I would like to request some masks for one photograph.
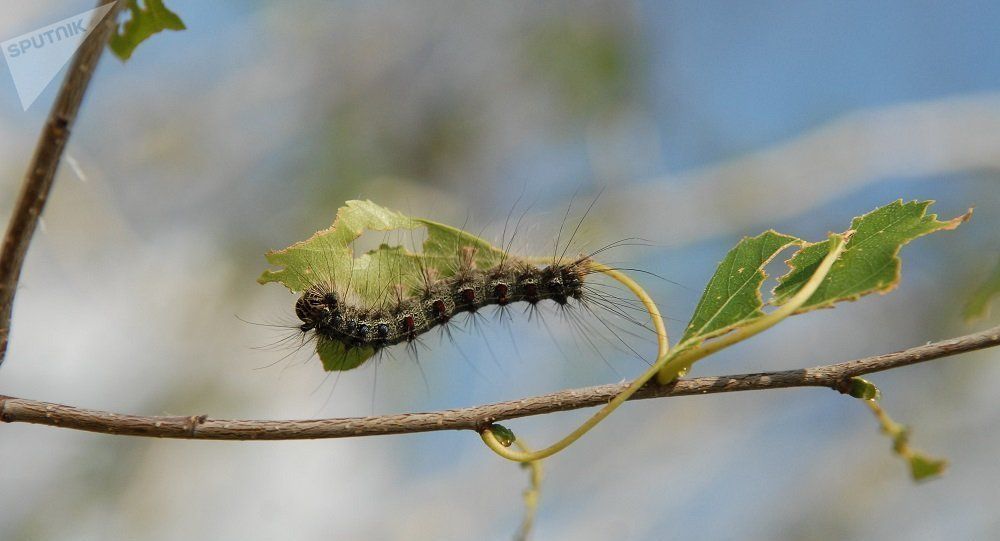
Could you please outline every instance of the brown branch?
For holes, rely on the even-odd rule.
[[[119,2],[110,8],[100,23],[85,40],[73,58],[62,85],[41,133],[27,171],[0,250],[0,364],[4,359],[8,343],[12,306],[20,274],[28,247],[47,199],[73,125],[84,96],[104,47],[114,29],[118,14],[125,2]],[[98,7],[116,0],[98,0]]]
[[[210,419],[206,416],[168,417],[123,415],[19,398],[0,396],[0,421],[34,423],[111,434],[190,439],[233,440],[270,440],[336,438],[408,433],[444,430],[480,430],[495,421],[602,405],[626,388],[627,382],[570,390],[519,400],[444,411],[357,418],[275,421]],[[891,369],[984,348],[1000,345],[1000,326],[984,331],[891,353],[841,363],[796,370],[728,376],[683,379],[666,386],[651,385],[639,391],[632,399],[641,399],[795,387],[825,387],[844,392],[852,377]]]

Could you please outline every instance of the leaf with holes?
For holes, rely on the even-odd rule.
[[[841,256],[818,289],[796,313],[830,306],[836,302],[853,300],[871,293],[887,293],[897,286],[900,278],[900,261],[898,254],[902,246],[914,239],[937,231],[954,229],[970,218],[972,211],[947,221],[939,221],[936,215],[925,213],[933,201],[903,203],[898,200],[853,220],[851,226],[854,233]],[[774,293],[774,303],[778,305],[785,303],[804,285],[829,249],[829,240],[806,245],[789,260],[790,272],[780,278]]]
[[[771,230],[754,237],[743,238],[724,258],[706,287],[705,291],[681,340],[681,344],[690,344],[723,334],[764,315],[760,289],[766,277],[764,267],[777,255],[788,247],[803,243],[799,238],[781,234]]]
[[[778,253],[793,245],[802,247],[789,259],[790,271],[780,278],[770,304],[783,305],[808,281],[830,249],[830,240],[812,243],[771,230],[753,238],[745,238],[726,255],[709,282],[675,353],[748,324],[764,316],[764,305],[760,290],[766,275],[763,269]],[[903,203],[900,199],[853,220],[849,231],[851,235],[844,251],[818,289],[796,313],[800,313],[875,292],[886,293],[899,282],[900,261],[897,255],[902,245],[917,237],[941,230],[953,229],[969,218],[972,211],[948,221],[938,221],[935,215],[925,213],[932,201]]]
[[[457,254],[468,250],[476,265],[484,269],[496,265],[503,256],[503,251],[484,240],[459,229],[425,219],[410,217],[368,201],[351,200],[339,209],[332,227],[316,233],[308,239],[283,249],[269,252],[266,257],[270,264],[284,267],[278,270],[266,270],[257,281],[261,283],[280,282],[294,292],[302,292],[314,283],[351,284],[351,291],[367,301],[383,298],[386,284],[401,285],[416,289],[422,282],[424,272],[432,271],[441,276],[449,276],[455,272]],[[427,235],[419,253],[411,252],[402,246],[385,244],[360,256],[354,257],[353,242],[367,232],[382,232],[414,230],[424,228]]]

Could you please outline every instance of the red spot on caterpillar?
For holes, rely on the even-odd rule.
[[[415,330],[415,321],[413,316],[408,314],[403,317],[402,324],[403,330],[407,340],[411,340],[415,339],[416,335]]]
[[[450,317],[448,313],[447,307],[443,300],[438,299],[433,301],[432,306],[433,311],[435,316],[439,321],[444,322],[448,321]]]
[[[497,304],[502,306],[509,303],[509,288],[507,284],[499,283],[494,286],[494,295],[497,299]]]
[[[471,288],[465,288],[459,291],[462,300],[466,303],[471,304],[475,302],[475,291]]]
[[[529,302],[534,303],[539,300],[539,292],[538,285],[533,282],[524,284],[525,297]]]

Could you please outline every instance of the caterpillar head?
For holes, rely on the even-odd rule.
[[[560,305],[566,304],[569,298],[580,300],[583,294],[582,290],[584,274],[583,269],[578,265],[552,265],[542,270],[541,277],[541,287],[548,297]]]
[[[304,332],[314,328],[332,315],[339,312],[339,301],[336,293],[328,289],[317,286],[311,286],[297,301],[295,305],[295,312],[297,316],[303,323],[300,327]]]
[[[567,295],[577,300],[581,299],[583,295],[583,289],[585,270],[578,264],[574,264],[566,267],[562,267],[561,271],[563,284]]]

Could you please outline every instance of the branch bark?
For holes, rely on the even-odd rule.
[[[233,420],[211,419],[204,415],[177,417],[125,415],[0,395],[0,421],[33,423],[110,434],[188,439],[227,440],[274,440],[339,438],[449,430],[481,430],[496,421],[603,405],[626,388],[628,382],[562,391],[546,395],[461,409],[371,417],[306,420]],[[665,386],[649,385],[634,395],[632,399],[642,399],[798,387],[826,387],[845,393],[852,377],[892,369],[971,351],[1000,345],[1000,325],[980,332],[895,352],[841,363],[802,369],[750,374],[683,379]]]
[[[72,60],[60,90],[41,133],[27,171],[0,249],[0,365],[5,357],[9,336],[12,307],[20,274],[28,247],[51,189],[56,172],[85,93],[104,48],[109,38],[124,2],[118,2],[108,10],[101,22],[84,41]],[[97,7],[108,4],[117,0],[98,0]]]

